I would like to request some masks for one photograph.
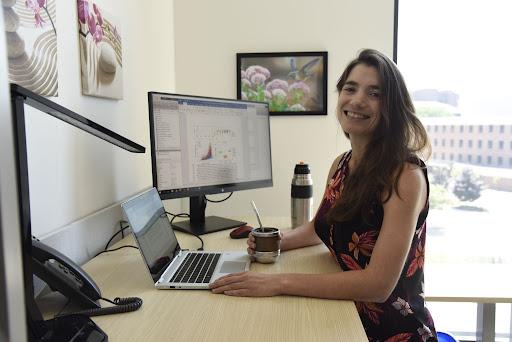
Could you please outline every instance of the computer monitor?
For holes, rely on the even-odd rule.
[[[185,230],[198,235],[240,226],[243,222],[215,216],[205,217],[206,200],[205,195],[231,192],[272,186],[271,152],[269,110],[267,103],[163,93],[159,92],[148,92],[150,124],[151,152],[153,182],[162,200],[190,197],[190,220],[182,221],[172,224],[178,230]]]

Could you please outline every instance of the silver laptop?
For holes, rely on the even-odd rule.
[[[245,251],[221,252],[193,251],[186,251],[181,249],[156,189],[153,188],[125,202],[121,205],[124,213],[131,227],[145,263],[156,288],[161,289],[208,289],[208,284],[225,274],[247,271],[250,265],[250,259]]]

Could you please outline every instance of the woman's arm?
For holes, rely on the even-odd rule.
[[[427,194],[427,185],[422,171],[407,164],[399,179],[398,186],[400,197],[394,191],[391,197],[384,205],[384,217],[380,233],[373,251],[370,263],[365,269],[327,274],[265,274],[248,272],[227,276],[219,279],[211,285],[214,293],[223,293],[228,295],[251,296],[293,295],[311,297],[335,299],[345,299],[361,301],[382,302],[387,299],[396,285],[404,266],[411,243],[418,217],[426,202]]]
[[[314,224],[315,219],[313,217],[313,220],[294,229],[284,234],[283,235],[281,241],[281,250],[284,251],[304,247],[319,244],[322,242],[318,236],[315,231]]]
[[[281,250],[285,251],[318,244],[322,242],[316,233],[314,227],[315,217],[313,220],[295,228],[281,236]],[[329,183],[337,168],[343,154],[335,159],[331,166],[327,179],[326,187],[324,191],[324,197]],[[248,254],[253,255],[255,246],[254,239],[251,233],[248,240],[247,239],[248,249],[247,247]]]

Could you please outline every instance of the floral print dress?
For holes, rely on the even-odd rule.
[[[420,214],[417,222],[416,229],[404,267],[395,288],[385,303],[355,302],[361,320],[367,335],[370,341],[433,341],[437,340],[434,323],[430,314],[424,304],[424,275],[423,271],[426,228],[426,219],[428,212],[428,202]],[[315,219],[315,229],[317,234],[327,246],[336,260],[344,271],[361,270],[370,262],[372,251],[378,238],[384,214],[382,205],[378,203],[372,206],[372,216],[368,223],[358,220],[331,225],[327,223],[325,216],[327,212],[341,194],[344,180],[348,173],[348,163],[351,157],[351,151],[347,151],[342,157],[337,169],[329,183],[328,187]],[[428,180],[425,165],[420,161],[422,167],[428,184]]]

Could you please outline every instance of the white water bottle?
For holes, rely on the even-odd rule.
[[[293,229],[303,224],[308,222],[312,219],[313,211],[313,183],[309,166],[301,161],[295,167],[291,185],[291,225]]]

